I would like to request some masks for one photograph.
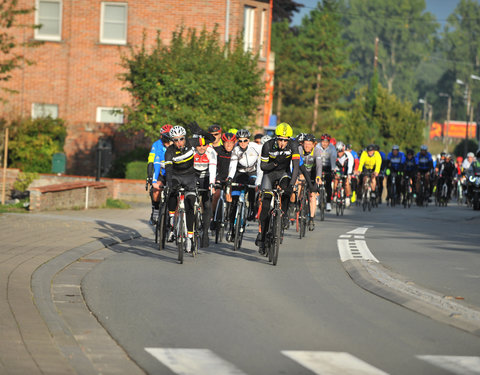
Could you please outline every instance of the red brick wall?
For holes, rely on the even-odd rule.
[[[36,64],[14,72],[13,79],[6,85],[20,93],[8,97],[9,103],[1,109],[12,116],[30,116],[32,103],[59,104],[59,117],[66,120],[68,128],[65,150],[67,157],[67,169],[69,173],[93,174],[95,170],[95,152],[94,148],[101,137],[113,137],[117,127],[105,124],[96,124],[96,107],[119,107],[130,102],[129,93],[121,90],[122,84],[117,75],[123,72],[119,65],[121,53],[127,52],[127,46],[100,44],[100,26],[101,0],[64,0],[62,15],[62,40],[58,42],[45,42],[41,47],[25,50],[25,56]],[[131,0],[122,2],[128,2],[127,41],[130,46],[138,46],[142,40],[142,32],[146,30],[148,43],[154,43],[157,29],[161,29],[161,36],[167,44],[172,33],[179,25],[212,30],[217,23],[219,35],[224,39],[227,0]],[[260,42],[259,38],[261,9],[268,9],[268,2],[244,0],[230,0],[230,15],[229,32],[231,40],[242,31],[243,23],[244,5],[258,7],[255,19],[258,37],[255,45]],[[33,40],[34,30],[18,30],[17,40]],[[34,14],[32,13],[18,20],[27,24],[34,24]],[[35,0],[20,0],[20,3],[28,7],[34,6]],[[268,36],[268,21],[265,30],[265,42]],[[130,140],[141,144],[142,139]]]

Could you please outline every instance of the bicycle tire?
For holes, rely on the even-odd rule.
[[[157,221],[156,232],[156,237],[159,249],[160,250],[164,249],[165,237],[165,217],[163,208],[162,205],[159,211],[159,217]]]
[[[324,221],[325,216],[326,200],[325,194],[325,190],[322,188],[320,191],[320,220],[323,221]]]
[[[340,209],[340,213],[342,217],[344,214],[345,205],[342,197],[342,203]]]
[[[223,240],[222,225],[223,227],[223,201],[219,200],[217,204],[215,228],[215,243],[221,243]]]
[[[198,209],[195,217],[194,238],[192,251],[192,255],[195,256],[198,254],[198,250],[200,246],[202,240],[201,236],[202,237],[200,233],[204,233],[203,228],[202,218],[202,214]]]
[[[183,213],[179,213],[179,218],[177,238],[177,251],[178,255],[177,258],[180,264],[183,264],[183,258],[185,246],[185,242],[184,225],[184,217]]]
[[[281,231],[282,219],[281,212],[282,211],[278,210],[275,215],[276,219],[274,222],[274,228],[272,248],[273,248],[272,260],[272,264],[276,267],[278,260],[279,250],[281,238]]]
[[[302,206],[300,222],[300,238],[305,237],[306,235],[306,230],[308,213],[309,205],[306,203],[309,201],[303,201]]]
[[[235,221],[234,236],[235,234],[234,241],[234,251],[237,251],[240,247],[240,241],[241,243],[240,236],[241,219],[243,207],[243,203],[242,202],[238,202],[237,207],[237,209]]]

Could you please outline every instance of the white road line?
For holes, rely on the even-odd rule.
[[[214,374],[237,375],[245,375],[245,373],[238,369],[232,364],[219,357],[211,351],[207,349],[193,349],[171,348],[145,348],[145,350],[177,374],[186,375],[210,375]]]
[[[346,375],[385,375],[387,373],[380,370],[363,361],[348,353],[340,352],[301,351],[283,351],[281,353],[290,358],[316,374],[320,375],[335,375],[339,374]]]
[[[426,355],[416,356],[418,358],[436,366],[442,368],[455,374],[468,375],[476,375],[480,374],[480,357],[470,356],[446,356]]]
[[[348,235],[343,234],[345,235],[341,235],[338,237],[343,238],[351,238],[351,235],[346,234]]]
[[[365,235],[366,231],[370,228],[366,227],[360,227],[346,233],[350,234],[354,234]]]

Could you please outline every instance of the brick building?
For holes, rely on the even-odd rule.
[[[112,150],[114,155],[143,143],[144,139],[124,139],[116,130],[123,121],[123,115],[117,111],[124,104],[130,103],[129,93],[121,90],[123,84],[117,77],[121,72],[120,55],[129,47],[141,44],[144,29],[147,36],[147,43],[153,43],[159,28],[166,43],[172,32],[180,25],[211,30],[217,25],[219,34],[228,41],[244,31],[244,47],[260,53],[262,68],[266,68],[266,63],[270,25],[270,5],[268,0],[135,0],[113,1],[87,0],[20,0],[20,6],[30,7],[35,6],[36,11],[25,16],[20,21],[25,24],[42,24],[41,29],[18,29],[17,40],[40,40],[44,42],[40,47],[25,50],[25,56],[36,64],[15,71],[8,87],[17,90],[18,94],[11,95],[2,111],[8,116],[40,116],[48,114],[65,120],[68,128],[65,149],[67,156],[67,173],[90,174],[95,172],[96,149],[99,143]],[[259,124],[263,123],[263,112],[259,118]]]

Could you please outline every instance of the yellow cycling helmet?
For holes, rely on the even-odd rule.
[[[293,135],[293,131],[292,127],[288,124],[284,122],[278,125],[275,130],[275,133],[277,137],[282,137],[291,138]]]
[[[238,129],[234,128],[232,128],[228,130],[229,133],[236,134],[238,131]]]

